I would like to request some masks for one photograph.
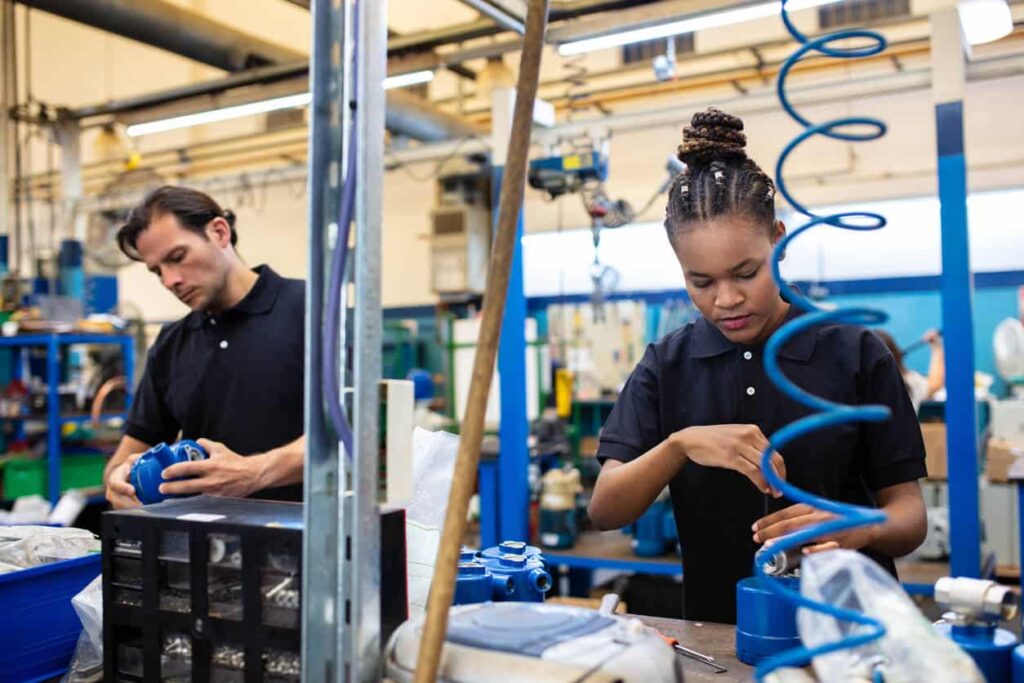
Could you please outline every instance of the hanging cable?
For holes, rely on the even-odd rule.
[[[757,666],[755,674],[759,682],[779,667],[805,665],[816,656],[869,643],[883,636],[886,628],[880,621],[862,613],[814,601],[784,586],[783,582],[766,574],[766,561],[771,554],[797,549],[823,536],[885,521],[886,515],[880,510],[836,502],[805,492],[779,478],[771,465],[772,452],[783,450],[788,443],[811,432],[847,423],[884,421],[890,417],[890,408],[880,405],[854,406],[832,402],[804,391],[785,376],[779,367],[777,354],[788,340],[811,327],[827,323],[871,325],[884,322],[888,317],[882,311],[860,307],[828,311],[818,306],[782,280],[779,263],[789,242],[808,230],[821,225],[850,230],[876,230],[885,226],[886,218],[874,212],[850,211],[827,215],[816,215],[789,192],[782,171],[787,158],[804,141],[818,135],[849,142],[862,142],[876,139],[886,134],[886,125],[878,119],[867,117],[847,117],[814,124],[794,108],[786,92],[786,79],[793,66],[811,52],[833,58],[850,59],[875,55],[886,50],[886,39],[878,32],[856,29],[842,30],[811,40],[793,25],[783,0],[782,19],[789,33],[800,45],[779,70],[777,92],[784,111],[806,129],[788,143],[780,155],[775,170],[777,188],[796,212],[810,220],[784,237],[774,249],[772,270],[775,281],[791,303],[807,313],[781,327],[767,342],[764,362],[768,378],[788,397],[818,412],[786,426],[771,436],[769,446],[762,456],[761,467],[768,483],[794,503],[803,503],[835,515],[835,519],[803,529],[779,540],[767,549],[763,548],[755,557],[754,570],[769,589],[795,604],[861,626],[845,638],[813,648],[800,647],[768,658]],[[861,41],[857,47],[835,47],[833,43],[852,40]],[[876,670],[873,678],[880,679],[880,672]]]

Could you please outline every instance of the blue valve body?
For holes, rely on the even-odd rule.
[[[135,489],[137,497],[145,505],[157,503],[169,498],[188,497],[186,496],[160,494],[159,487],[165,481],[162,477],[163,470],[171,465],[183,462],[207,459],[209,455],[199,444],[191,440],[183,440],[171,445],[161,443],[143,453],[133,465],[130,471],[130,482]]]
[[[934,626],[937,632],[951,639],[973,659],[989,683],[1009,683],[1011,679],[1011,672],[1016,672],[1020,666],[1016,661],[1015,649],[1020,643],[1012,632],[987,624],[977,624],[964,626],[954,625],[944,622],[938,622]],[[1018,681],[1015,676],[1012,681]]]
[[[461,551],[454,604],[463,604],[490,601],[543,602],[545,594],[552,588],[552,578],[544,568],[544,561],[539,549],[521,542],[506,541],[499,545],[477,553],[465,548]]]

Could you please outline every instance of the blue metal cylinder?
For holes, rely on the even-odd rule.
[[[1020,645],[1013,650],[1012,659],[1012,683],[1024,683],[1024,645]]]
[[[553,583],[550,574],[545,570],[543,558],[539,549],[521,542],[507,541],[498,546],[481,551],[479,561],[487,567],[495,578],[495,589],[491,596],[494,601],[543,602],[545,594],[551,589]]]
[[[761,577],[754,576],[744,579],[737,583],[737,611],[736,650],[738,659],[749,665],[754,666],[771,655],[799,646],[800,642],[796,621],[797,606],[764,586]],[[799,581],[798,577],[782,577],[775,579],[785,583],[786,587],[799,592]]]
[[[453,605],[473,604],[487,602],[491,600],[493,578],[489,570],[481,562],[471,561],[459,561]]]
[[[1011,680],[1011,671],[1015,677],[1018,666],[1015,661],[1015,650],[1019,644],[1017,637],[1009,631],[987,624],[975,624],[964,626],[954,625],[941,621],[934,626],[937,632],[951,639],[972,657],[988,683],[1005,683]]]
[[[166,495],[159,491],[159,487],[165,481],[162,477],[163,470],[170,465],[183,462],[207,459],[208,455],[200,445],[191,440],[183,440],[171,445],[161,443],[148,450],[139,457],[131,468],[129,481],[135,489],[136,495],[144,505],[160,502],[168,498],[187,497]]]
[[[77,240],[66,239],[61,242],[58,258],[59,293],[84,302],[85,294],[85,279],[83,263],[83,244]]]
[[[9,271],[9,236],[6,234],[0,234],[0,276],[7,275]]]
[[[571,548],[576,542],[578,525],[577,524],[576,509],[564,510],[550,510],[541,508],[540,512],[539,527],[539,534],[541,542],[546,548],[559,549]]]

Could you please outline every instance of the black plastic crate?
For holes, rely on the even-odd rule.
[[[104,668],[106,681],[208,681],[234,683],[286,683],[299,680],[302,565],[302,504],[203,496],[170,501],[132,510],[104,513],[102,521],[104,613]],[[382,595],[381,614],[383,643],[406,617],[406,595],[404,513],[400,509],[382,512]]]

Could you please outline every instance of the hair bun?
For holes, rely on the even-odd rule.
[[[741,162],[747,158],[744,148],[746,144],[746,137],[743,132],[744,124],[740,118],[710,107],[706,111],[695,113],[691,120],[691,125],[683,128],[683,142],[678,149],[678,158],[688,166],[706,166],[715,161],[724,161],[735,160]]]
[[[223,217],[233,229],[234,225],[235,227],[236,217],[234,212],[230,209],[225,209],[223,212]]]

